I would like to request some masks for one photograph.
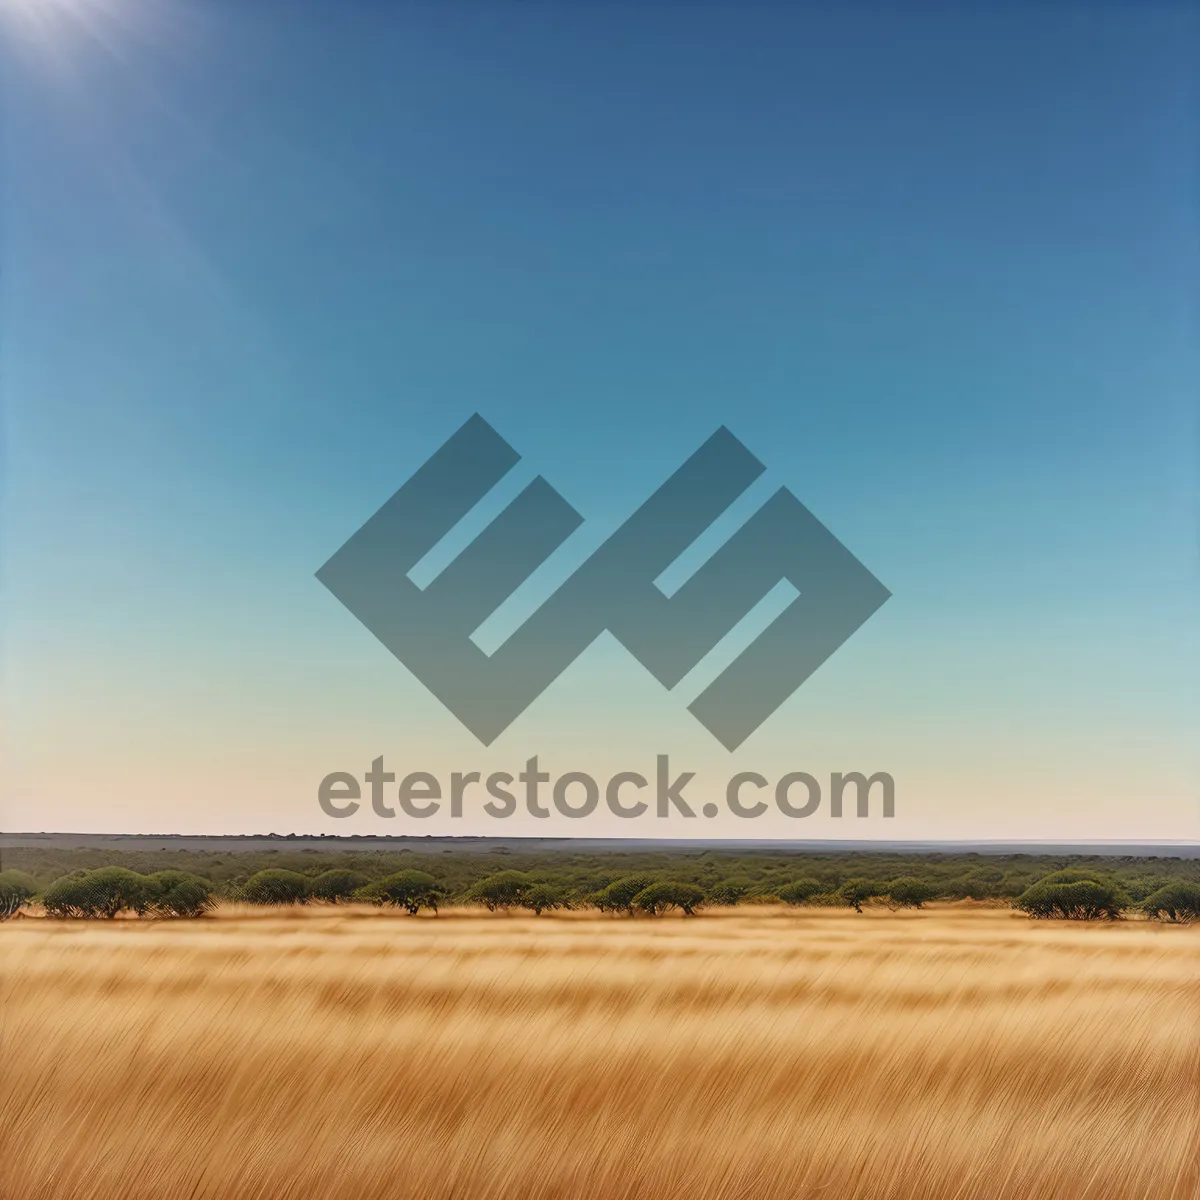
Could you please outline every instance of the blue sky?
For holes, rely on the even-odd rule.
[[[1196,837],[1200,830],[1197,592],[1197,17],[1184,5],[755,6],[262,4],[26,0],[11,6],[3,103],[4,650],[10,774],[0,824],[9,829],[410,832],[365,818],[332,826],[313,799],[319,777],[386,755],[413,770],[509,766],[539,752],[562,769],[631,769],[668,750],[719,783],[732,769],[891,770],[898,782],[898,818],[857,832],[889,837]],[[586,517],[585,541],[612,529],[720,424],[726,424],[893,591],[893,598],[735,756],[728,755],[614,643],[600,641],[486,753],[320,586],[312,572],[475,410]],[[771,827],[702,827],[704,835],[853,836],[853,827]]]

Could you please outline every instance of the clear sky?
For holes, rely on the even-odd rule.
[[[0,821],[5,830],[556,833],[781,837],[1200,838],[1200,642],[1197,625],[1200,25],[1194,5],[1134,4],[887,5],[188,3],[161,0],[3,0],[2,603],[6,775]],[[570,549],[580,558],[724,423],[892,590],[893,598],[733,755],[728,753],[614,641],[604,636],[487,751],[313,579],[313,572],[472,413],[479,411],[586,519]],[[328,819],[316,805],[317,782],[331,770],[362,774],[378,754],[393,771],[514,770],[534,753],[551,770],[652,771],[657,752],[697,774],[697,800],[736,771],[890,771],[898,786],[894,820],[537,821]]]

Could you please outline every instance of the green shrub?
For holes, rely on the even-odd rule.
[[[753,886],[753,882],[745,876],[736,876],[719,882],[711,887],[707,893],[707,900],[711,903],[725,906],[736,905],[747,896]]]
[[[411,869],[398,872],[363,888],[359,894],[379,904],[388,904],[403,908],[411,915],[416,915],[422,907],[430,908],[435,914],[438,910],[438,903],[444,894],[435,877],[425,872]]]
[[[540,916],[542,912],[552,910],[569,907],[569,905],[557,888],[545,883],[536,883],[524,893],[520,902],[522,907],[530,909]]]
[[[525,896],[534,885],[534,881],[525,873],[514,870],[507,870],[488,877],[474,884],[466,893],[466,899],[485,905],[489,911],[521,905]]]
[[[1168,884],[1158,889],[1143,901],[1141,906],[1145,912],[1154,917],[1161,918],[1165,916],[1172,921],[1188,922],[1200,920],[1200,883],[1179,880]]]
[[[240,898],[248,903],[265,905],[303,904],[307,902],[310,892],[309,880],[303,874],[285,869],[271,868],[254,873],[240,890]]]
[[[967,877],[981,884],[997,886],[1004,880],[1004,872],[1001,868],[993,866],[982,866],[972,870]]]
[[[634,901],[638,894],[655,882],[652,876],[644,874],[635,874],[617,879],[591,898],[591,902],[602,911],[611,912],[624,912],[632,916],[634,908]]]
[[[777,894],[780,900],[790,905],[799,905],[807,903],[822,892],[822,885],[815,879],[808,877],[801,877],[780,888]]]
[[[42,893],[41,902],[46,914],[51,917],[62,918],[80,918],[92,915],[91,908],[91,892],[83,885],[87,872],[80,870],[54,880]]]
[[[832,899],[837,903],[854,908],[856,912],[862,913],[862,903],[873,897],[880,895],[883,889],[880,885],[870,880],[858,878],[847,880],[832,894]]]
[[[1039,879],[1034,882],[1040,884],[1054,885],[1081,882],[1112,882],[1106,873],[1096,870],[1088,870],[1076,868],[1060,869]]]
[[[1004,880],[1004,872],[997,868],[981,867],[947,881],[940,889],[940,894],[951,899],[972,899],[979,900],[991,898],[1000,894]],[[1023,886],[1017,889],[1018,894],[1024,890]]]
[[[916,877],[908,876],[893,880],[888,886],[888,898],[894,903],[901,906],[919,908],[937,895],[937,888],[925,880]]]
[[[1035,883],[1016,900],[1016,907],[1036,918],[1091,920],[1102,918],[1116,919],[1129,904],[1128,898],[1117,885],[1108,880],[1092,878],[1077,878],[1082,872],[1071,870],[1057,872]]]
[[[651,915],[658,915],[673,907],[679,907],[687,917],[694,915],[694,909],[705,900],[703,891],[694,884],[676,881],[660,881],[651,884],[638,893],[633,902],[634,907]]]
[[[354,898],[357,892],[368,884],[368,878],[354,870],[334,868],[318,874],[310,883],[310,893],[313,899],[334,903],[350,900]]]
[[[6,919],[15,913],[37,893],[37,883],[29,875],[17,870],[0,871],[0,920]]]
[[[1169,877],[1159,875],[1145,876],[1121,877],[1121,886],[1134,904],[1140,905],[1156,891],[1174,881]]]
[[[48,914],[55,917],[113,918],[122,911],[132,911],[140,915],[147,910],[149,902],[145,877],[122,867],[111,866],[89,871],[77,872],[54,881],[42,895],[42,904]]]
[[[148,910],[156,915],[174,917],[199,917],[213,907],[213,887],[209,881],[189,873],[173,870],[167,870],[155,873],[145,878],[145,886]]]

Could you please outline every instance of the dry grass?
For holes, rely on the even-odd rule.
[[[1088,927],[1033,923],[1006,911],[953,907],[916,914],[742,910],[695,919],[509,918],[446,914],[435,920],[323,908],[288,914],[229,911],[202,922],[82,924],[27,920],[0,927],[0,1195],[5,1200],[108,1199],[560,1200],[856,1198],[863,1200],[1193,1200],[1200,1192],[1200,931],[1136,923]]]

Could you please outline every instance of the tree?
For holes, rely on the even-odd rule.
[[[130,910],[140,915],[147,909],[149,903],[144,876],[124,868],[112,866],[89,871],[76,872],[55,881],[46,890],[42,898],[43,906],[48,914],[55,917],[114,918],[120,912]]]
[[[779,889],[777,893],[779,899],[790,905],[800,905],[806,903],[822,892],[822,885],[815,879],[808,877],[801,877]]]
[[[662,881],[651,884],[638,893],[633,902],[634,907],[651,915],[658,915],[672,907],[679,907],[687,917],[694,915],[694,908],[704,901],[703,891],[696,885],[690,883],[675,881]]]
[[[539,916],[545,911],[569,907],[559,890],[551,885],[544,883],[536,883],[523,894],[521,901],[521,906],[532,910]]]
[[[615,880],[591,898],[591,903],[604,912],[623,912],[633,915],[635,897],[655,881],[652,876],[644,874],[635,874]]]
[[[6,919],[14,914],[37,893],[37,886],[32,877],[18,870],[0,871],[0,920]]]
[[[240,898],[249,903],[263,905],[303,904],[307,902],[310,892],[308,877],[297,872],[276,868],[269,868],[253,874],[241,888]]]
[[[1161,918],[1165,915],[1171,921],[1188,922],[1200,920],[1200,884],[1184,880],[1180,880],[1168,884],[1156,890],[1142,902],[1142,909],[1153,917]]]
[[[1113,881],[1103,878],[1088,878],[1086,873],[1075,870],[1067,870],[1054,873],[1036,882],[1017,898],[1016,907],[1036,918],[1091,920],[1102,918],[1116,919],[1129,904],[1129,899]]]
[[[332,903],[336,903],[353,899],[358,891],[368,884],[368,878],[353,870],[335,868],[320,873],[311,881],[310,890],[312,898]]]
[[[83,880],[88,872],[80,870],[54,880],[44,891],[41,898],[42,906],[48,916],[60,918],[80,918],[92,915],[90,911],[90,894],[83,885]]]
[[[862,903],[871,898],[880,894],[882,890],[878,884],[870,880],[855,878],[844,882],[834,895],[834,898],[843,904],[854,908],[857,913],[862,913]]]
[[[189,873],[173,870],[165,870],[145,877],[145,886],[148,911],[160,916],[179,917],[199,917],[213,907],[213,888],[209,881]]]
[[[892,881],[888,888],[888,898],[899,906],[920,908],[926,902],[936,897],[937,889],[927,881],[916,877],[906,876]]]
[[[404,908],[411,915],[416,915],[423,906],[437,913],[439,900],[444,894],[436,878],[428,873],[413,869],[400,871],[364,888],[363,895],[380,904],[389,904]]]
[[[725,906],[735,905],[747,895],[753,886],[752,880],[745,876],[737,876],[722,880],[712,886],[707,893],[707,900],[714,904]]]
[[[1085,870],[1077,868],[1066,868],[1051,873],[1034,882],[1039,883],[1053,885],[1077,882],[1112,882],[1111,878],[1105,873],[1097,870]]]
[[[489,911],[516,906],[521,904],[525,895],[534,885],[534,881],[525,873],[514,870],[505,870],[479,881],[467,891],[466,896],[468,900],[484,904]]]

